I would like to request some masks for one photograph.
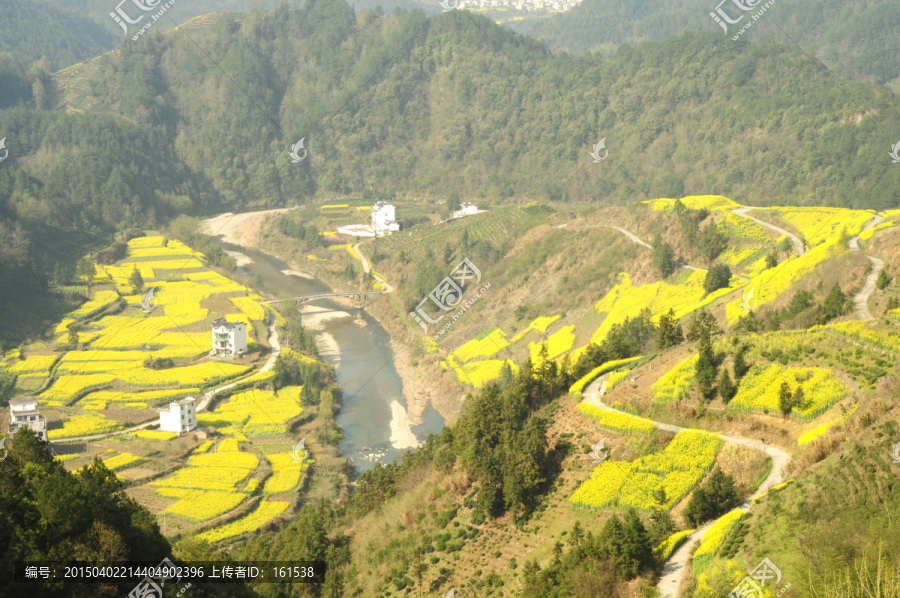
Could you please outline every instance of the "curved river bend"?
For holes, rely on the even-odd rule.
[[[344,401],[336,420],[346,436],[339,446],[340,453],[349,458],[359,472],[372,468],[375,462],[388,463],[427,438],[428,434],[439,432],[444,426],[444,420],[430,405],[426,406],[420,421],[409,421],[406,398],[403,394],[401,379],[395,367],[390,337],[377,321],[363,310],[346,307],[324,298],[305,304],[318,313],[303,318],[311,332],[316,332],[321,358],[335,366],[338,382],[343,391]],[[291,267],[281,260],[257,250],[222,242],[222,247],[232,255],[240,258],[236,273],[262,279],[264,293],[271,295],[291,297],[332,292],[323,282],[286,273]],[[360,318],[367,322],[364,327],[353,321]],[[242,254],[252,261],[241,258],[236,253]]]

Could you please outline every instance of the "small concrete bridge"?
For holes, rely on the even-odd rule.
[[[357,291],[353,292],[320,294],[267,301],[261,302],[264,304],[269,304],[292,301],[296,302],[297,305],[310,301],[328,298],[348,298],[364,304],[367,303],[369,297],[376,297],[385,293],[381,291]]]

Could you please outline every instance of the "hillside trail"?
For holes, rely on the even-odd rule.
[[[884,266],[884,262],[877,258],[867,255],[872,267],[863,287],[853,298],[853,304],[854,314],[857,318],[862,320],[873,319],[873,315],[869,309],[867,302],[869,298],[876,288],[877,277]],[[884,218],[876,214],[870,222],[865,225],[861,232],[872,228],[883,222]],[[857,235],[851,239],[848,244],[849,249],[854,252],[860,252],[859,241],[861,236]]]
[[[206,409],[213,397],[217,394],[243,383],[272,369],[281,351],[275,318],[270,310],[266,309],[267,316],[270,320],[268,325],[269,335],[268,340],[271,347],[271,352],[265,364],[251,375],[221,386],[203,394],[195,410],[199,412]],[[155,419],[136,426],[114,432],[88,436],[53,439],[50,443],[60,443],[70,441],[92,441],[124,434],[159,425],[159,421]]]
[[[732,210],[730,211],[739,216],[747,218],[764,227],[788,236],[790,238],[795,250],[799,256],[805,255],[806,251],[803,243],[800,238],[786,230],[748,215],[748,212],[754,208],[745,207]]]
[[[684,575],[685,568],[689,563],[694,546],[701,540],[715,521],[707,524],[692,534],[675,552],[666,563],[657,587],[662,598],[669,596],[676,598]],[[788,453],[780,449],[761,442],[742,438],[716,434],[723,441],[749,447],[763,452],[772,459],[772,467],[767,477],[752,495],[738,507],[744,512],[749,511],[755,499],[773,487],[783,482],[785,477],[784,470],[791,459]],[[615,411],[601,400],[605,392],[607,373],[590,384],[583,393],[583,401],[601,409]],[[675,433],[687,428],[650,420],[655,428]]]
[[[360,249],[361,243],[357,243],[353,247],[354,252],[360,257],[363,269],[366,274],[372,272],[372,276],[379,282],[385,286],[383,293],[390,293],[394,292],[394,288],[381,276],[371,271],[370,265],[367,259]]]

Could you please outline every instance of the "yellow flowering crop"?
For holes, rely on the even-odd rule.
[[[692,355],[682,361],[657,380],[652,386],[651,389],[657,402],[667,403],[679,400],[685,397],[692,386],[694,381],[694,371],[699,355]]]
[[[132,402],[141,402],[143,403],[157,401],[165,399],[173,399],[182,398],[188,396],[197,396],[201,392],[198,387],[186,388],[170,389],[136,392],[106,391],[95,391],[85,396],[82,400],[87,401]]]
[[[269,304],[268,308],[274,315],[276,322],[277,327],[285,327],[287,324],[287,322],[283,315],[273,307]]]
[[[261,321],[265,321],[265,316],[264,311],[261,305],[249,297],[238,297],[228,299],[252,320]]]
[[[77,318],[81,316],[86,316],[110,305],[120,298],[117,292],[105,290],[99,290],[94,293],[94,298],[84,304],[78,309],[68,315]]]
[[[226,439],[217,445],[216,452],[236,452],[240,451],[238,440],[234,439]]]
[[[244,374],[252,369],[248,366],[222,362],[206,362],[189,366],[159,370],[154,370],[144,367],[122,370],[116,370],[115,375],[123,381],[136,386],[156,386],[176,384],[187,385],[203,384],[220,379],[229,379]]]
[[[48,373],[58,358],[57,354],[48,356],[38,355],[30,355],[24,360],[18,361],[9,367],[8,371],[12,373],[27,373],[31,372],[38,373]]]
[[[57,373],[78,374],[85,374],[103,372],[111,372],[115,370],[143,368],[143,361],[101,361],[93,360],[91,361],[65,361],[61,363],[57,369]]]
[[[725,211],[741,207],[741,205],[726,197],[714,195],[704,195],[700,196],[690,196],[679,199],[687,208],[697,210],[702,209],[706,209],[712,212],[719,211]],[[674,198],[662,198],[660,199],[644,201],[643,203],[650,204],[653,210],[661,211],[672,208],[677,200]]]
[[[642,358],[643,357],[639,356],[606,362],[597,367],[573,384],[568,391],[570,395],[580,399],[584,388],[600,376]]]
[[[268,501],[262,501],[254,512],[242,518],[227,524],[213,529],[197,536],[200,539],[211,543],[231,538],[249,532],[255,531],[276,517],[282,514],[289,506],[288,502]]]
[[[489,357],[495,354],[510,344],[506,336],[500,328],[496,328],[481,339],[474,339],[467,342],[452,353],[460,362],[464,363],[470,360],[480,357]]]
[[[500,378],[504,363],[508,363],[514,376],[518,374],[520,368],[511,360],[486,360],[467,364],[465,364],[461,369],[457,368],[457,373],[460,377],[460,381],[472,384],[476,388],[482,388],[490,382]],[[461,376],[460,371],[464,372]]]
[[[549,359],[553,359],[563,354],[571,349],[575,341],[575,325],[570,325],[562,328],[548,337],[546,342]],[[541,348],[544,343],[537,343],[533,342],[528,345],[530,355],[534,365],[539,365]]]
[[[605,389],[607,392],[610,391],[627,378],[631,371],[630,369],[623,369],[623,370],[613,373],[607,378],[607,384]]]
[[[653,552],[662,563],[668,561],[671,556],[678,547],[692,534],[696,531],[695,528],[674,533],[656,547]]]
[[[247,498],[246,493],[234,492],[199,490],[192,490],[175,503],[164,510],[164,512],[196,522],[209,520],[232,510]]]
[[[259,480],[251,477],[248,481],[243,491],[246,493],[251,494],[257,490],[259,486]]]
[[[198,412],[198,425],[220,428],[227,427],[251,437],[261,437],[285,435],[287,422],[303,412],[299,398],[302,387],[298,386],[280,388],[277,395],[272,391],[250,390],[231,396],[227,403],[219,404],[214,412]]]
[[[764,270],[743,285],[748,289],[755,289],[755,296],[759,306],[770,303],[787,290],[797,281],[814,271],[817,265],[847,250],[845,246],[836,244],[839,239],[834,239],[833,242],[823,244],[814,248],[801,257],[794,255],[777,267]],[[740,304],[743,297],[737,297],[726,305],[726,313],[729,324],[735,323],[741,315],[745,315],[744,309]]]
[[[855,404],[844,416],[830,420],[800,435],[798,439],[798,446],[802,447],[809,443],[814,441],[823,436],[830,428],[839,423],[841,423],[853,415],[857,408]]]
[[[771,238],[762,227],[749,218],[741,217],[730,212],[726,212],[725,217],[726,227],[733,236],[764,243],[771,243]]]
[[[596,468],[589,479],[582,484],[569,499],[572,505],[590,509],[599,509],[615,504],[621,487],[631,477],[631,463],[606,461]]]
[[[214,443],[214,441],[210,440],[206,440],[193,451],[193,454],[201,454],[207,452]]]
[[[291,491],[299,485],[304,468],[303,463],[294,463],[291,453],[279,453],[267,455],[273,471],[273,476],[266,481],[263,490],[265,494],[276,494]]]
[[[594,509],[617,505],[621,508],[631,507],[646,512],[661,507],[670,509],[687,495],[700,481],[711,467],[722,444],[718,436],[699,430],[684,430],[678,434],[663,452],[646,456],[633,462],[608,468],[609,463],[601,464],[590,478],[569,499],[575,505]],[[659,505],[654,497],[663,488],[667,499],[665,505]]]
[[[112,382],[116,378],[114,375],[105,373],[95,373],[97,374],[79,375],[65,375],[57,377],[50,388],[39,395],[39,399],[54,400],[65,400],[70,399],[82,391],[90,387],[99,386]]]
[[[732,527],[740,518],[743,513],[739,508],[730,512],[722,517],[711,526],[704,535],[698,548],[694,554],[693,559],[693,567],[695,576],[704,570],[724,541],[728,533]]]
[[[69,419],[63,421],[63,428],[48,431],[48,438],[51,440],[65,438],[87,436],[106,433],[114,431],[122,427],[120,423],[114,420],[109,419],[99,414],[90,413],[83,415],[75,416]]]
[[[178,434],[173,432],[168,432],[156,430],[139,430],[134,433],[137,437],[146,439],[157,440],[171,440],[178,436]]]
[[[523,338],[530,330],[537,330],[543,334],[554,322],[561,318],[560,314],[555,316],[549,317],[541,316],[532,321],[525,329],[510,340],[511,344],[517,342]]]
[[[860,321],[849,321],[827,326],[832,330],[845,336],[869,343],[883,349],[900,352],[900,339],[896,335],[881,333],[872,328],[865,323]]]
[[[817,417],[846,396],[848,390],[834,375],[830,370],[821,368],[799,368],[776,365],[765,366],[756,364],[741,381],[736,395],[727,408],[746,411],[755,410],[768,410],[776,413],[780,411],[779,398],[781,383],[786,381],[793,394],[802,385],[805,399],[810,404],[805,408],[796,407],[792,410],[791,415],[805,421]]]
[[[627,414],[609,410],[601,409],[588,403],[582,402],[577,405],[578,411],[584,415],[590,417],[595,420],[600,427],[619,432],[628,433],[650,434],[654,431],[654,427],[651,421],[646,419]]]
[[[806,239],[810,246],[814,246],[826,241],[836,241],[842,229],[847,235],[852,236],[860,232],[865,224],[872,220],[874,212],[859,210],[851,210],[839,208],[813,207],[772,207],[766,209],[777,213],[780,218],[794,226]]]
[[[334,204],[332,205],[323,205],[319,208],[322,209],[329,209],[348,208],[350,204]]]
[[[189,458],[189,464],[193,467],[205,467],[229,469],[242,469],[253,470],[258,466],[259,462],[258,458],[251,453],[230,448],[226,444],[227,440],[222,442],[216,452],[194,455]],[[231,440],[236,443],[235,439],[228,439]]]
[[[240,322],[244,323],[247,327],[248,330],[252,330],[252,326],[250,320],[247,315],[243,313],[237,314],[226,314],[225,318],[227,322],[235,323]]]
[[[281,355],[293,359],[302,363],[316,363],[316,360],[298,352],[288,347],[283,347],[281,350]]]
[[[769,489],[758,496],[754,499],[754,503],[760,500],[770,492],[780,490],[793,482],[795,480],[791,479],[779,484],[774,486]]]
[[[122,262],[121,267],[130,273],[135,265],[140,270],[143,268],[162,269],[175,270],[201,268],[207,267],[204,263],[195,257],[187,257],[183,258],[174,258],[170,260],[160,260],[136,262]]]
[[[139,237],[129,240],[127,244],[129,248],[162,247],[165,243],[165,237],[161,236],[146,236],[144,237]]]
[[[115,470],[134,464],[143,460],[143,458],[127,452],[125,452],[112,458],[104,460],[104,463],[107,468],[111,470]]]
[[[65,462],[79,458],[82,455],[75,453],[77,454],[69,454],[56,456],[56,460],[61,462]]]

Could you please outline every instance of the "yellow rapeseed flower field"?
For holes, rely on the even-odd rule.
[[[234,509],[248,497],[243,492],[232,492],[208,490],[194,490],[188,492],[175,503],[164,510],[164,512],[184,518],[194,522],[207,521]]]
[[[543,334],[554,322],[561,318],[561,315],[557,315],[552,317],[542,316],[535,319],[524,329],[510,340],[510,343],[515,343],[522,339],[526,334],[532,330],[535,330]]]
[[[628,433],[651,434],[655,429],[651,421],[643,418],[624,413],[599,408],[586,402],[582,402],[577,405],[577,410],[584,415],[590,417],[595,420],[600,427],[619,432]]]
[[[694,384],[694,369],[699,356],[695,354],[683,360],[658,379],[651,387],[656,402],[668,403],[683,399]]]
[[[56,378],[51,387],[40,394],[39,398],[43,400],[65,400],[70,399],[85,389],[110,383],[117,378],[115,375],[106,373],[96,373],[84,375],[63,375]]]
[[[221,362],[207,362],[188,366],[159,370],[154,370],[143,367],[115,371],[116,377],[129,384],[137,386],[160,386],[177,384],[186,385],[192,385],[203,384],[217,380],[223,380],[233,378],[249,372],[252,368],[238,364]]]
[[[200,392],[199,387],[170,389],[138,392],[106,391],[96,391],[88,394],[81,401],[133,402],[139,402],[143,403],[163,400],[166,399],[175,399],[190,396],[198,397]]]
[[[562,328],[548,337],[546,342],[549,359],[553,359],[564,354],[571,349],[575,341],[575,325],[570,325]],[[533,342],[528,345],[529,352],[534,365],[540,365],[540,354],[542,346],[545,342]]]
[[[697,530],[694,529],[686,530],[674,533],[656,547],[653,552],[661,562],[666,562],[680,545]]]
[[[75,416],[69,419],[63,420],[63,428],[48,431],[48,438],[52,440],[64,438],[87,436],[106,433],[114,431],[122,427],[120,423],[98,414],[88,413],[89,414]]]
[[[24,360],[16,361],[7,368],[9,372],[18,374],[25,373],[49,373],[49,371],[58,359],[57,355],[30,355]]]
[[[134,433],[136,437],[154,440],[172,440],[179,435],[175,433],[156,430],[139,430]]]
[[[742,207],[741,205],[726,197],[715,195],[703,195],[701,196],[691,196],[680,198],[681,203],[690,209],[698,210],[701,209],[706,209],[712,212],[719,211],[725,211]],[[645,204],[650,204],[652,209],[660,211],[672,208],[678,199],[672,198],[660,198],[660,199],[644,201]]]
[[[92,313],[108,306],[119,299],[119,295],[115,291],[103,290],[99,290],[94,293],[94,297],[83,305],[78,309],[68,315],[75,318],[82,316],[86,316]]]
[[[265,321],[265,316],[264,311],[261,305],[249,297],[237,297],[228,299],[249,318],[256,321]]]
[[[113,470],[120,469],[137,463],[143,460],[143,458],[127,452],[125,452],[111,458],[104,460],[104,464],[108,469]]]
[[[485,360],[483,361],[475,362],[464,365],[461,370],[465,374],[460,377],[460,381],[471,384],[476,388],[482,388],[490,382],[500,378],[504,363],[509,363],[513,376],[517,375],[521,369],[511,360]]]
[[[798,446],[802,447],[809,443],[814,441],[821,437],[832,427],[847,420],[857,410],[857,405],[854,405],[844,416],[827,421],[812,429],[800,435],[798,439]]]
[[[830,370],[821,368],[806,368],[786,367],[779,365],[766,365],[755,364],[740,383],[737,394],[728,405],[728,409],[748,411],[753,410],[767,410],[776,414],[780,411],[779,398],[781,383],[786,381],[793,394],[801,385],[808,405],[794,408],[790,415],[804,421],[816,418],[847,395],[848,390],[834,375]]]
[[[280,388],[277,395],[272,391],[263,391],[255,389],[233,395],[228,401],[217,406],[214,412],[198,412],[198,425],[220,428],[227,427],[250,437],[264,437],[285,435],[286,431],[286,422],[304,412],[299,399],[303,387],[297,386]]]
[[[732,527],[740,518],[743,513],[740,509],[736,509],[723,516],[710,527],[702,538],[700,545],[694,554],[693,559],[693,566],[694,574],[696,575],[703,571],[724,541],[728,533]]]
[[[453,352],[454,357],[463,363],[481,357],[483,358],[492,356],[510,344],[503,331],[499,328],[494,328],[491,332],[480,339],[474,339],[467,342]]]
[[[165,237],[161,236],[146,236],[144,237],[140,237],[129,240],[127,244],[129,248],[162,247],[165,243]]]
[[[290,491],[298,486],[305,468],[303,464],[294,462],[291,453],[279,453],[267,455],[273,471],[273,476],[266,481],[262,491],[266,494],[276,494]]]
[[[197,538],[209,542],[216,542],[238,536],[244,533],[255,531],[276,517],[282,514],[288,507],[290,503],[275,501],[262,501],[254,512],[242,518],[235,521],[200,534]]]

